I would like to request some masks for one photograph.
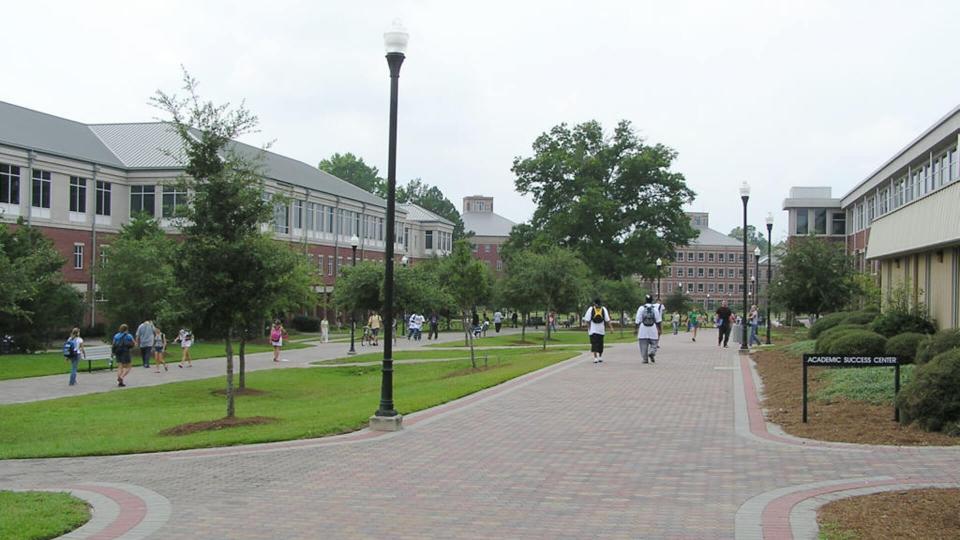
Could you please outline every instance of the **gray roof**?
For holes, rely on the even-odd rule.
[[[420,206],[413,203],[402,203],[404,204],[397,205],[407,213],[407,219],[415,221],[428,222],[439,222],[451,226],[455,225],[450,221]]]
[[[15,146],[129,170],[158,169],[183,169],[182,147],[178,136],[169,124],[161,122],[87,125],[31,110],[0,101],[0,142]],[[271,179],[379,207],[386,207],[386,201],[377,196],[306,163],[235,141],[231,144],[235,150],[249,158],[262,156],[265,176]]]
[[[691,245],[710,246],[729,246],[734,247],[743,245],[742,241],[734,238],[709,228],[701,227],[695,227],[699,233],[698,237],[690,242]]]
[[[473,231],[476,236],[501,236],[508,237],[515,223],[499,215],[492,212],[464,212],[462,216],[465,231]]]

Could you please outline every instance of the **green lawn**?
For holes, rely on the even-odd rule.
[[[892,404],[894,399],[894,368],[889,367],[854,368],[838,369],[822,368],[817,376],[820,380],[824,380],[829,384],[814,396],[816,400],[827,401],[838,398],[844,398],[876,404]],[[911,380],[914,369],[913,365],[901,366],[901,388]]]
[[[67,493],[39,492],[22,492],[0,491],[0,540],[45,540],[60,536],[81,526],[90,519],[90,511],[85,501],[73,497]]]
[[[379,403],[381,374],[379,366],[257,371],[246,374],[248,387],[262,391],[262,395],[238,396],[236,410],[239,417],[264,416],[279,418],[277,423],[224,429],[181,436],[164,436],[159,434],[162,430],[187,423],[220,419],[225,412],[225,397],[214,393],[223,388],[223,377],[156,386],[0,407],[0,458],[18,458],[118,454],[232,445],[316,437],[356,430],[364,426]],[[549,350],[512,355],[498,365],[490,363],[490,369],[472,372],[469,360],[395,366],[394,393],[398,411],[405,414],[441,404],[577,355],[577,351]]]
[[[489,330],[486,338],[474,338],[474,347],[504,346],[522,346],[543,345],[543,332],[542,327],[538,332],[528,328],[526,335],[526,341],[521,341],[520,334],[498,335]],[[548,342],[548,347],[552,345],[576,345],[589,346],[589,339],[585,330],[562,330],[551,334],[551,338]],[[607,332],[605,339],[605,344],[618,343],[631,343],[636,339],[634,331],[624,331],[623,336],[618,330],[613,332]],[[457,341],[427,345],[427,347],[464,347],[463,341]]]
[[[4,380],[70,373],[70,364],[64,358],[60,352],[50,353],[0,355],[0,380]],[[192,360],[225,357],[226,353],[224,345],[220,342],[212,343],[195,343],[191,349]],[[165,360],[169,363],[178,363],[181,357],[182,351],[179,344],[169,344]],[[250,354],[271,351],[270,345],[248,344],[245,351]],[[298,343],[289,343],[284,345],[284,349],[295,349],[306,348],[311,345]],[[107,369],[107,360],[93,361],[93,369]],[[139,360],[139,352],[134,350],[132,355],[135,365]],[[87,362],[83,359],[80,363],[80,369],[85,372],[87,368]],[[91,341],[84,345],[97,346],[103,343]],[[234,343],[234,353],[237,354],[239,349],[238,344]]]

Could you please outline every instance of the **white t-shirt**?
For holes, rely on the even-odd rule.
[[[588,335],[593,334],[605,335],[605,323],[596,323],[592,321],[594,306],[590,305],[588,308],[582,319],[585,322],[589,322]],[[608,324],[611,320],[607,308],[602,306],[603,318]]]
[[[496,323],[501,323],[503,318],[502,314],[498,311],[494,313],[493,318],[493,322]]]
[[[650,326],[646,326],[642,324],[644,307],[650,306],[652,309],[656,323],[662,323],[662,316],[658,304],[645,304],[637,309],[636,320],[639,326],[637,338],[640,339],[659,339],[659,334],[656,324]]]
[[[75,337],[77,338],[73,338],[75,343],[75,347],[78,353],[81,357],[85,357],[85,353],[84,355],[83,350],[81,347],[84,342],[83,338],[79,336]]]
[[[417,314],[412,314],[409,319],[408,324],[409,329],[420,329],[420,319]]]

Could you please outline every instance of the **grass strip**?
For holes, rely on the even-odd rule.
[[[91,515],[87,503],[66,493],[42,492],[24,492],[0,491],[0,539],[45,540],[58,537],[80,527],[90,519]]]
[[[516,334],[502,335],[489,335],[486,337],[474,338],[474,347],[507,346],[543,346],[543,332],[530,330],[526,334],[526,339],[522,340],[520,335]],[[589,338],[584,330],[563,330],[551,334],[551,338],[547,342],[547,346],[558,345],[589,345]],[[605,344],[633,342],[636,338],[634,331],[625,331],[622,336],[619,331],[606,333]],[[428,345],[426,347],[469,347],[461,341],[455,341]]]
[[[365,425],[379,402],[381,374],[379,366],[256,371],[247,374],[247,385],[260,394],[237,396],[236,411],[240,417],[264,416],[279,419],[274,423],[200,432],[181,436],[162,436],[160,432],[183,424],[215,420],[224,416],[225,397],[215,394],[225,386],[222,377],[125,390],[0,407],[0,458],[17,458],[120,454],[235,445],[317,437],[357,430]],[[472,370],[469,360],[395,365],[394,394],[398,411],[405,414],[441,404],[578,355],[579,351],[547,350],[499,357],[499,363],[489,359],[488,369]]]

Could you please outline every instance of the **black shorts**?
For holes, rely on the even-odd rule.
[[[604,345],[604,334],[598,334],[594,333],[589,335],[591,346],[591,352],[601,354],[603,353]]]

